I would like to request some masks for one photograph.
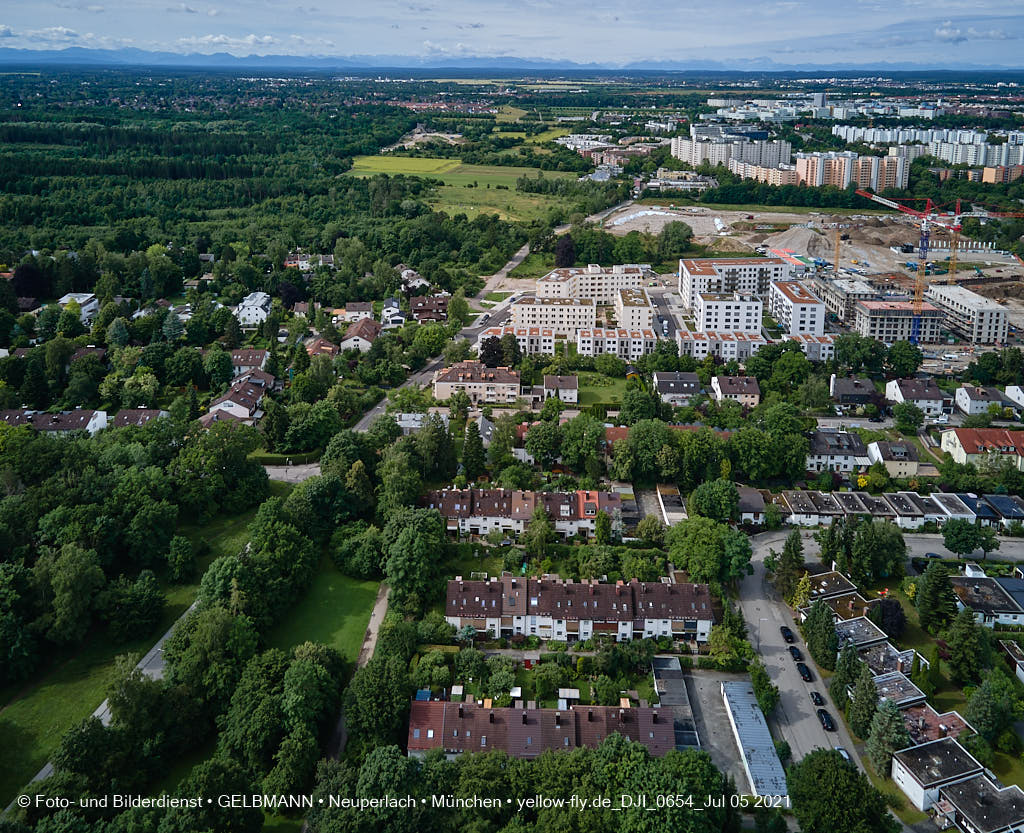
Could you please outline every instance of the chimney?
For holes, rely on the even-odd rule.
[[[556,727],[560,727],[561,725],[561,717],[560,712],[556,712],[555,717],[555,723]]]
[[[525,710],[522,714],[522,724],[525,725],[527,724],[527,714]]]
[[[593,714],[592,710],[588,709],[587,716],[588,723],[589,722],[593,722]]]
[[[489,723],[494,723],[494,716],[493,711],[489,711],[488,715],[489,719]]]
[[[458,716],[460,719],[464,717],[464,709],[462,705],[460,704],[458,708]]]

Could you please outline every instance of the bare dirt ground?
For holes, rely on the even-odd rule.
[[[741,252],[764,246],[770,249],[788,249],[796,254],[833,261],[835,257],[835,228],[849,239],[840,241],[840,263],[845,268],[863,269],[866,274],[909,273],[904,264],[909,260],[916,260],[916,255],[893,252],[889,247],[903,244],[918,245],[921,233],[915,220],[901,216],[831,214],[826,211],[803,213],[792,212],[717,210],[712,206],[699,206],[677,209],[654,205],[634,205],[610,214],[603,225],[606,230],[619,236],[634,231],[657,234],[668,222],[681,221],[693,228],[694,241],[714,251]],[[1010,265],[1019,265],[1013,258],[992,252],[977,253],[962,251],[958,260],[963,269],[958,274],[974,273],[973,264],[989,269]],[[947,249],[934,249],[930,260],[937,261],[948,257]],[[933,242],[948,241],[946,233],[936,229],[933,233]]]

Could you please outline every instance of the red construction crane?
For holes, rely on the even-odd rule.
[[[914,217],[920,220],[919,264],[914,286],[913,313],[910,342],[915,344],[919,341],[922,308],[931,226],[935,225],[945,228],[954,234],[954,242],[951,248],[951,268],[955,268],[955,250],[961,225],[961,204],[957,199],[955,214],[939,213],[939,206],[929,198],[889,199],[858,188],[855,193],[864,198]],[[917,203],[924,202],[923,210],[909,206],[902,203]]]

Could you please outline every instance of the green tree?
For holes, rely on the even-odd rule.
[[[938,560],[932,560],[917,583],[917,589],[914,599],[918,611],[920,626],[930,633],[936,633],[956,615],[956,604],[946,567]]]
[[[522,536],[526,554],[529,558],[540,559],[547,555],[548,548],[555,538],[555,531],[542,502],[538,502],[531,518]]]
[[[468,479],[474,480],[484,472],[486,460],[485,452],[479,429],[479,425],[475,420],[467,422],[462,454],[463,468]]]
[[[688,508],[693,513],[725,523],[737,517],[739,500],[738,490],[735,484],[728,480],[719,479],[702,483],[694,490],[688,503]]]
[[[803,624],[803,628],[809,652],[820,667],[830,670],[835,669],[838,647],[838,638],[831,608],[820,598],[811,607]]]
[[[105,579],[97,554],[94,550],[82,548],[73,544],[65,544],[53,560],[48,578],[53,594],[51,606],[53,619],[47,634],[57,643],[77,643],[84,637],[90,625],[93,611],[97,604],[99,591],[104,587]]]
[[[981,539],[980,528],[970,521],[963,519],[954,518],[947,521],[943,527],[943,539],[944,545],[948,550],[961,557],[972,553],[980,547]]]
[[[924,413],[919,407],[911,402],[900,402],[893,406],[892,410],[897,430],[904,434],[914,434],[923,425],[924,419]]]
[[[759,705],[766,717],[771,714],[779,702],[780,695],[778,687],[772,683],[769,675],[760,659],[755,657],[749,667],[752,686]]]
[[[851,729],[860,738],[867,738],[878,704],[878,695],[871,670],[866,663],[862,663],[860,669],[858,678],[854,686],[853,696],[847,710],[847,714]]]
[[[975,621],[974,612],[969,608],[964,608],[958,612],[950,627],[946,641],[949,647],[949,657],[948,664],[954,681],[961,685],[979,678],[980,671],[987,657],[987,642],[982,626]]]
[[[893,343],[887,350],[886,363],[891,372],[900,378],[912,377],[921,365],[924,357],[922,351],[916,346],[905,340],[901,340]]]
[[[856,528],[852,542],[849,567],[851,578],[859,585],[865,584],[876,578],[899,578],[903,576],[906,557],[906,547],[901,530],[894,524],[888,521],[876,520],[869,523],[861,523]]]
[[[664,545],[665,531],[665,527],[661,519],[655,515],[646,515],[639,523],[637,527],[637,535],[647,546],[655,548],[660,548]]]
[[[534,457],[538,464],[545,468],[549,468],[558,458],[562,442],[560,426],[555,422],[541,421],[531,426],[527,432],[524,444],[527,452]]]
[[[805,572],[804,565],[802,536],[798,529],[794,529],[787,537],[785,542],[775,570],[775,587],[785,600],[791,598],[801,575]]]
[[[464,327],[469,321],[471,317],[469,307],[465,295],[464,288],[460,288],[453,292],[448,302],[448,316],[449,320],[457,323],[460,327]]]
[[[126,321],[123,317],[117,317],[109,324],[106,334],[107,343],[111,348],[122,347],[126,346],[130,339],[129,332]]]
[[[886,699],[879,706],[872,720],[866,745],[868,756],[876,773],[884,777],[888,777],[893,752],[911,746],[912,742],[901,713],[893,701]]]
[[[809,604],[811,589],[811,584],[809,574],[805,571],[797,583],[792,596],[789,601],[790,607],[797,610]]]
[[[1011,727],[1013,722],[1020,713],[1021,705],[1014,683],[1002,669],[998,667],[986,673],[981,685],[976,688],[969,698],[964,716],[980,735],[991,743],[1005,730]]]
[[[832,698],[839,708],[843,709],[849,701],[847,687],[854,685],[859,676],[861,664],[855,646],[851,643],[846,643],[840,652],[836,664],[835,671],[829,683],[829,691]]]
[[[830,749],[819,749],[811,752],[787,771],[788,791],[799,828],[804,833],[835,833],[839,831],[857,831],[861,833],[898,833],[901,825],[889,814],[884,797],[870,782],[864,774],[841,757],[838,752]]]
[[[378,469],[378,484],[377,491],[379,516],[386,521],[396,512],[403,507],[415,505],[422,491],[422,478],[413,465],[411,456],[405,451],[391,449],[387,452]]]
[[[600,545],[606,545],[610,543],[612,530],[612,525],[610,516],[601,509],[597,514],[595,521],[595,542]]]

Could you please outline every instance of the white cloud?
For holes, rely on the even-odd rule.
[[[940,40],[951,43],[959,43],[968,40],[960,28],[954,27],[951,21],[947,21],[935,28],[935,37]]]
[[[278,39],[271,35],[261,35],[251,34],[241,37],[234,37],[223,34],[209,34],[201,36],[182,37],[177,41],[182,45],[197,48],[221,47],[229,50],[273,45],[279,43]]]
[[[182,2],[166,8],[166,11],[174,13],[199,14],[199,10]]]
[[[0,38],[8,38],[15,37],[15,33],[10,27],[6,25],[0,24]]]
[[[80,39],[79,34],[75,31],[66,27],[60,26],[28,31],[26,35],[29,39],[53,42],[63,42],[76,41]]]

